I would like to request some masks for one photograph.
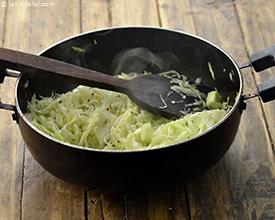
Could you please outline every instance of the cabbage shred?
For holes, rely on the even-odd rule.
[[[64,94],[57,94],[50,97],[44,97],[40,100],[34,95],[28,105],[28,111],[27,116],[36,127],[45,133],[61,141],[76,145],[98,149],[115,150],[132,150],[161,147],[181,142],[189,139],[209,129],[224,117],[226,113],[226,109],[213,109],[186,115],[179,119],[172,121],[144,110],[131,101],[126,95],[120,93],[94,88],[83,86],[78,86],[77,88]]]

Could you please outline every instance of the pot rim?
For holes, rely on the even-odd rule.
[[[220,121],[210,128],[203,132],[187,140],[178,143],[165,146],[131,150],[110,150],[90,148],[72,144],[58,140],[45,133],[34,126],[27,118],[21,110],[19,105],[17,93],[19,82],[22,76],[21,73],[17,80],[15,87],[15,104],[17,112],[26,124],[41,135],[53,141],[65,146],[81,150],[93,151],[103,153],[136,153],[155,150],[160,150],[165,149],[181,144],[187,143],[199,138],[209,132],[210,132],[218,127],[231,116],[231,115],[238,107],[241,101],[242,96],[243,92],[243,78],[241,73],[240,68],[235,60],[224,50],[218,46],[211,42],[197,35],[186,32],[179,30],[175,30],[167,28],[152,26],[117,26],[113,27],[110,27],[94,29],[95,30],[88,31],[70,36],[51,45],[36,54],[40,56],[45,52],[54,47],[69,40],[92,33],[99,32],[110,31],[122,29],[146,29],[166,31],[175,33],[182,34],[192,37],[209,44],[219,50],[228,57],[235,67],[239,76],[240,84],[238,93],[235,99],[235,102],[233,106]]]

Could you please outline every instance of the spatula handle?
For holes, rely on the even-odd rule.
[[[73,81],[83,85],[91,86],[110,90],[115,91],[123,92],[126,88],[127,80],[123,80],[115,77],[92,70],[84,68],[60,61],[41,56],[34,55],[4,48],[0,48],[0,68],[2,73],[1,82],[4,79],[3,70],[8,69],[19,71],[23,73],[48,74],[55,76],[60,76],[69,78],[73,79]]]

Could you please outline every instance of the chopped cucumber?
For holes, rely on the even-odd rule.
[[[208,109],[219,109],[223,108],[223,100],[221,96],[218,91],[212,91],[207,94],[206,103],[206,105]]]

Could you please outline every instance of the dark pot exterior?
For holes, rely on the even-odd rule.
[[[29,150],[36,161],[45,169],[55,176],[68,182],[90,188],[96,188],[113,191],[128,189],[146,188],[148,186],[173,184],[179,182],[184,182],[193,178],[201,174],[219,161],[229,148],[233,141],[238,129],[241,115],[241,107],[239,107],[221,124],[209,132],[199,137],[185,143],[158,149],[135,152],[116,153],[112,152],[96,151],[88,149],[69,147],[54,141],[37,132],[19,117],[19,127],[24,140]]]
[[[178,144],[162,148],[145,150],[130,152],[120,152],[96,150],[73,146],[69,146],[64,143],[59,142],[45,135],[30,124],[23,114],[26,110],[26,99],[30,99],[31,95],[27,91],[23,91],[24,77],[19,77],[17,84],[16,99],[17,101],[16,106],[18,114],[18,122],[21,133],[26,144],[30,152],[36,161],[49,172],[55,176],[68,182],[90,188],[106,189],[111,191],[142,188],[148,186],[157,186],[173,183],[187,181],[204,172],[220,160],[229,148],[233,141],[239,126],[242,109],[241,95],[239,93],[234,106],[224,119],[213,128],[207,132],[191,140]],[[192,36],[186,35],[183,33],[157,29],[158,28],[134,28],[127,30],[124,28],[115,30],[102,32],[95,34],[91,33],[70,39],[54,46],[42,53],[42,55],[66,61],[73,63],[74,59],[70,56],[70,59],[66,58],[67,48],[71,46],[73,41],[77,45],[81,44],[81,39],[88,43],[86,36],[92,37],[96,37],[100,45],[100,39],[109,41],[111,37],[115,41],[117,32],[124,31],[129,35],[120,44],[125,44],[125,48],[136,46],[142,46],[142,43],[137,43],[133,38],[133,43],[127,39],[135,37],[137,31],[141,31],[140,36],[141,40],[146,46],[153,50],[155,46],[150,47],[152,40],[158,39],[160,45],[164,39],[168,38],[167,43],[171,42],[178,41],[180,45],[172,45],[170,50],[181,53],[178,47],[190,45],[190,50],[191,56],[196,56],[197,52],[193,52],[191,43],[202,45],[198,47],[207,48],[207,53],[214,54],[213,59],[223,63],[228,66],[239,75],[239,80],[238,85],[235,85],[237,93],[242,91],[242,79],[238,68],[233,60],[225,53],[207,42]],[[47,84],[47,81],[36,80],[34,91],[45,90],[52,84]],[[198,59],[197,63],[191,64],[195,67],[201,65],[207,66],[207,62],[202,61]],[[98,68],[95,66],[89,66],[85,61],[83,65],[79,62],[78,65],[86,66]],[[152,39],[147,39],[150,34],[153,33]],[[105,62],[109,62],[106,66],[110,66],[110,58]],[[163,39],[156,38],[156,35],[162,37],[163,34]],[[114,45],[119,49],[119,42]],[[107,49],[103,53],[110,54]],[[63,87],[57,91],[62,92]],[[97,69],[102,71],[102,66]],[[107,46],[111,46],[108,41]],[[85,48],[86,43],[82,43]],[[157,44],[155,41],[151,44]],[[63,90],[68,90],[71,88],[67,88]],[[190,71],[192,66],[189,66]],[[110,37],[111,34],[115,35]]]

